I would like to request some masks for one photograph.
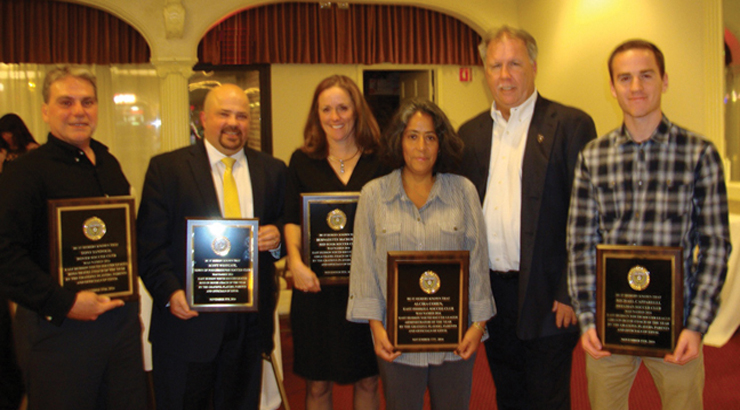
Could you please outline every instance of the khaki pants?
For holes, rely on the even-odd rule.
[[[662,358],[645,357],[622,355],[617,354],[597,360],[586,354],[586,372],[588,380],[588,393],[592,410],[628,410],[629,392],[641,362],[645,364],[651,374],[661,398],[663,409],[670,410],[686,409],[699,410],[703,409],[703,389],[705,380],[703,354],[701,349],[698,358],[684,365],[664,362]]]

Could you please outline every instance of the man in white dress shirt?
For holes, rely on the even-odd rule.
[[[533,37],[523,30],[504,27],[486,34],[479,48],[484,64],[486,80],[494,99],[491,107],[462,126],[458,133],[465,143],[461,172],[475,184],[482,202],[488,237],[492,289],[497,307],[497,315],[487,323],[491,337],[484,343],[496,388],[498,409],[570,409],[570,376],[572,351],[578,340],[578,329],[567,291],[566,272],[567,254],[565,244],[567,218],[573,174],[578,151],[597,134],[592,119],[581,111],[543,98],[535,88],[537,45]]]

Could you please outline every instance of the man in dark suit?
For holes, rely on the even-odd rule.
[[[261,354],[273,351],[274,261],[280,256],[283,207],[286,178],[286,168],[283,162],[246,147],[249,128],[249,102],[243,91],[235,85],[227,84],[211,90],[206,98],[201,118],[204,129],[204,141],[152,158],[146,176],[137,223],[140,274],[154,301],[149,339],[152,343],[154,388],[158,410],[167,409],[255,409],[259,407],[262,367]],[[259,218],[258,242],[259,256],[258,289],[259,313],[201,313],[191,310],[185,298],[186,217]]]
[[[479,47],[484,64],[486,79],[494,100],[491,108],[463,125],[458,132],[465,143],[461,172],[476,185],[483,207],[489,242],[489,266],[491,270],[491,284],[499,313],[487,323],[490,337],[485,343],[490,368],[496,386],[498,409],[570,409],[570,377],[572,352],[578,340],[578,328],[567,290],[565,237],[571,186],[577,156],[581,148],[597,135],[592,119],[582,111],[553,102],[538,95],[535,85],[537,46],[533,37],[525,31],[504,27],[497,31],[488,33]]]

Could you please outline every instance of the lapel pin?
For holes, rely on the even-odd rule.
[[[544,140],[544,136],[542,134],[538,134],[537,139],[538,143],[542,143]]]

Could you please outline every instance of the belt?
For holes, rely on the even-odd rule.
[[[515,278],[519,276],[519,271],[505,271],[507,272],[497,271],[491,270],[490,272],[492,276],[493,275],[502,279],[510,279]]]

